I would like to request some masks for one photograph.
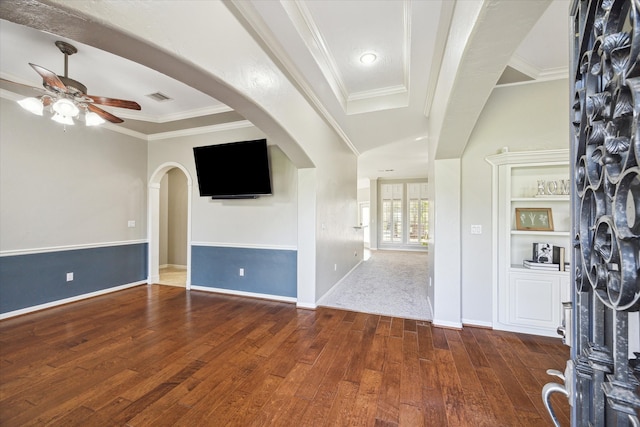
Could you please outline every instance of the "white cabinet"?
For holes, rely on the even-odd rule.
[[[561,322],[561,311],[557,307],[561,307],[560,278],[554,274],[546,274],[542,272],[522,272],[514,270],[509,273],[509,282],[505,296],[509,300],[506,319],[502,319],[502,323],[526,328],[533,327],[547,329],[555,331]]]
[[[557,328],[562,322],[562,302],[569,300],[569,289],[570,275],[569,271],[529,269],[524,266],[524,261],[534,259],[533,247],[535,243],[545,243],[565,250],[566,261],[570,263],[570,197],[567,193],[569,188],[569,150],[547,150],[545,151],[502,153],[486,158],[493,168],[493,271],[494,276],[493,313],[493,327],[496,329],[557,337]],[[516,218],[516,212],[530,214],[531,218]],[[550,212],[550,219],[546,219],[546,212]]]

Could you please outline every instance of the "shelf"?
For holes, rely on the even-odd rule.
[[[546,236],[550,236],[569,237],[571,232],[567,231],[537,231],[515,230],[511,230],[511,235],[529,235]]]
[[[514,202],[570,202],[570,196],[566,195],[561,196],[552,196],[530,197],[512,197],[511,200],[512,204]]]
[[[495,239],[493,261],[495,267],[494,294],[494,327],[529,333],[533,332],[551,336],[555,334],[562,317],[562,301],[566,300],[571,275],[568,270],[527,268],[522,261],[532,257],[532,244],[542,242],[565,248],[565,258],[570,259],[571,235],[571,195],[563,194],[570,182],[569,150],[550,150],[537,152],[511,152],[487,157],[487,161],[492,164],[492,181],[493,207],[496,214],[494,235]],[[518,208],[551,209],[552,230],[544,231],[517,229],[518,219],[515,212]],[[544,188],[545,194],[539,194],[540,188]]]
[[[551,274],[556,275],[560,274],[566,276],[570,274],[570,270],[561,271],[557,270],[549,270],[533,269],[527,268],[521,265],[515,264],[510,265],[510,271],[516,273],[524,273],[547,274]]]

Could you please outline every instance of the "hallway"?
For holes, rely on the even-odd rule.
[[[366,259],[328,293],[318,301],[318,306],[323,306],[417,320],[432,320],[432,314],[427,299],[428,256],[427,252],[397,251],[378,251],[371,251],[370,259]]]

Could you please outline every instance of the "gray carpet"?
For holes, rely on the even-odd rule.
[[[371,256],[368,260],[364,261],[317,303],[318,305],[376,314],[420,320],[432,320],[432,315],[427,300],[428,262],[428,256],[426,252],[382,251],[371,251]]]

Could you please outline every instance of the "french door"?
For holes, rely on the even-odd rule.
[[[419,181],[385,181],[379,183],[379,232],[378,247],[383,248],[410,249],[426,249],[426,244],[428,228],[428,210],[427,187],[426,181]]]

